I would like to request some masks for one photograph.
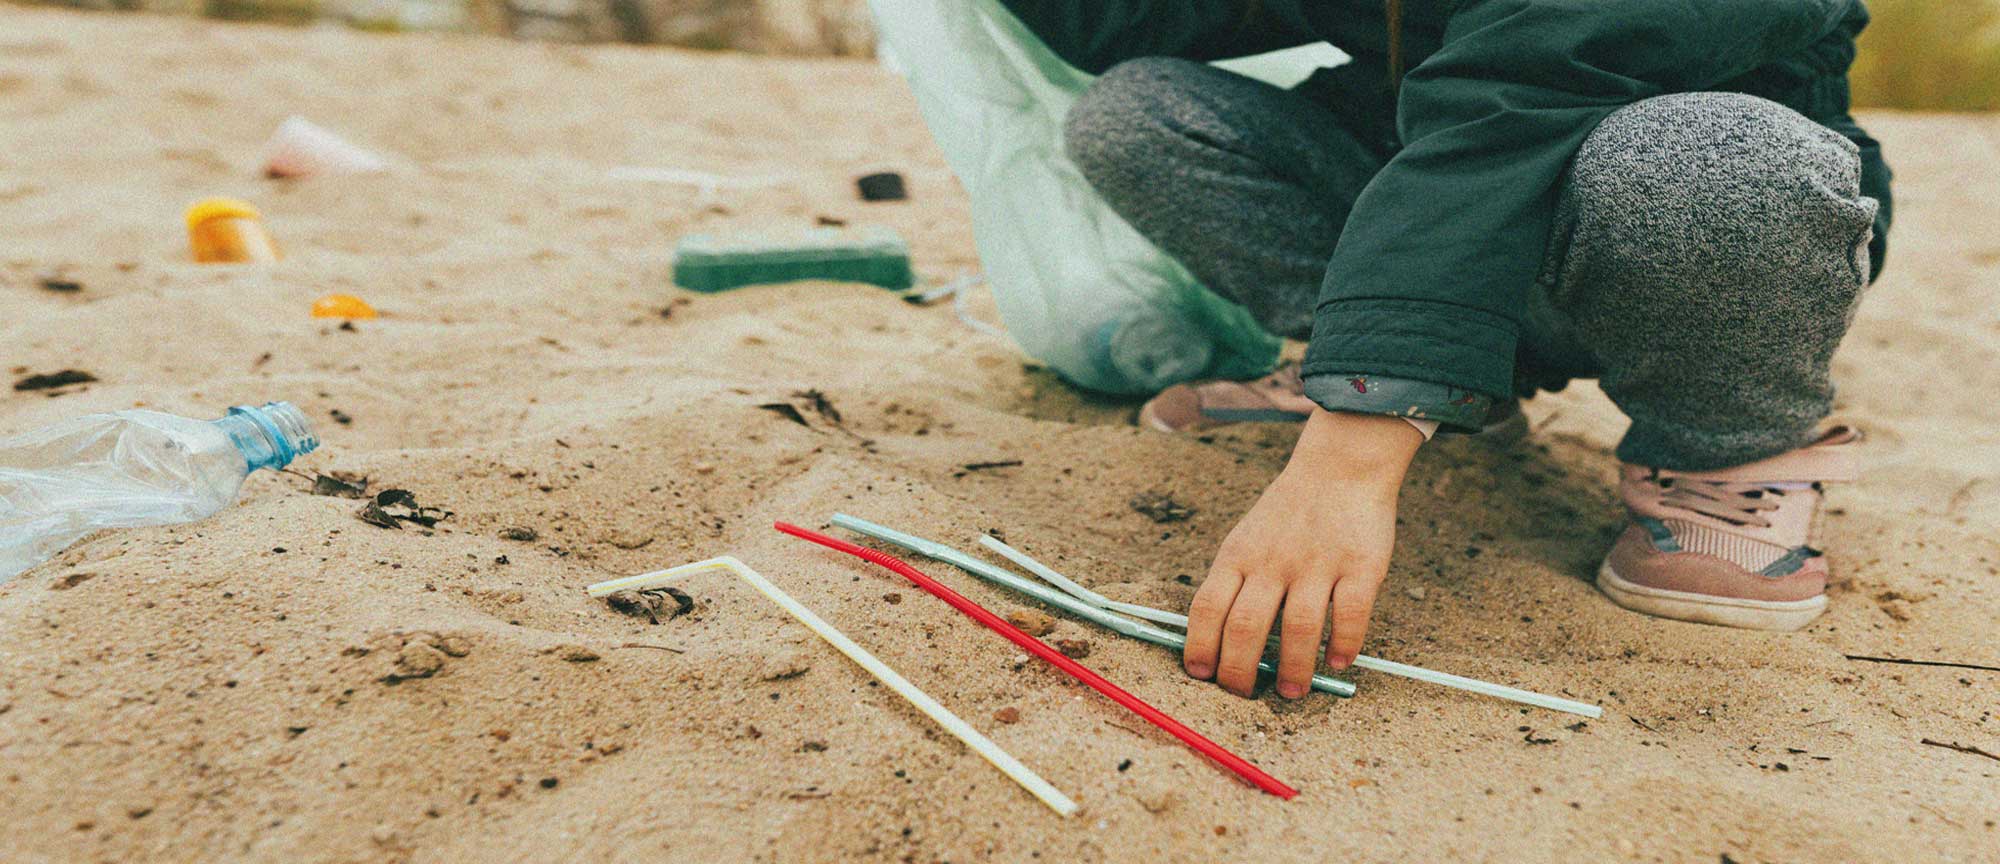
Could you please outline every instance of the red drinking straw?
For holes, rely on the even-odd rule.
[[[1176,737],[1197,751],[1224,765],[1267,793],[1289,800],[1299,794],[1296,790],[1122,689],[1043,642],[893,556],[784,522],[775,522],[777,530],[866,560],[902,575],[950,605]]]

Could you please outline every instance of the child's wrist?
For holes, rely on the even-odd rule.
[[[1397,416],[1315,410],[1307,422],[1292,456],[1292,464],[1308,470],[1318,478],[1354,481],[1383,481],[1398,487],[1415,454],[1425,439],[1422,433],[1403,418]]]

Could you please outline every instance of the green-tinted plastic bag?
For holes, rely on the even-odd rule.
[[[1063,63],[995,0],[869,0],[889,57],[902,68],[937,144],[971,197],[973,228],[983,267],[1008,331],[1024,350],[1079,386],[1110,393],[1151,394],[1177,382],[1204,377],[1255,377],[1274,365],[1282,341],[1261,328],[1245,309],[1201,287],[1187,270],[1151,244],[1109,208],[1062,152],[1062,125],[1067,110],[1093,78]]]

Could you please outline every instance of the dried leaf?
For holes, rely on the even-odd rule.
[[[371,499],[357,513],[358,518],[367,523],[386,528],[399,530],[401,526],[393,517],[383,510],[377,501]]]
[[[799,410],[794,406],[786,402],[761,403],[757,407],[763,410],[770,411],[808,428],[811,428],[810,424]]]
[[[90,579],[94,578],[96,574],[85,572],[69,574],[54,581],[47,587],[53,591],[62,591],[70,589]]]
[[[366,477],[338,472],[315,475],[312,493],[321,496],[360,499],[367,497],[366,490],[369,481]]]
[[[383,527],[399,529],[404,521],[429,528],[453,514],[442,508],[420,506],[413,493],[402,489],[389,489],[379,493],[356,514],[364,521]]]
[[[27,391],[48,390],[78,384],[94,382],[100,380],[91,373],[73,369],[66,369],[58,372],[30,375],[21,379],[14,384],[14,391]]]
[[[607,605],[614,611],[628,616],[645,618],[652,624],[658,624],[663,620],[671,620],[692,611],[695,606],[694,599],[678,588],[666,587],[639,590],[615,592],[605,597]],[[668,608],[670,601],[673,608]]]
[[[1000,460],[968,463],[962,464],[959,469],[952,476],[961,477],[973,472],[1018,467],[1024,464],[1022,460],[1016,459]]]
[[[839,424],[843,421],[841,416],[824,393],[816,388],[793,392],[792,398],[805,401],[814,412],[834,424]]]
[[[1148,491],[1133,497],[1129,502],[1130,508],[1144,515],[1156,523],[1167,523],[1187,520],[1197,512],[1195,508],[1176,501],[1165,493]]]

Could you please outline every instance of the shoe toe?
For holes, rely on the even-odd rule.
[[[1825,558],[1817,556],[1809,559],[1795,571],[1782,576],[1766,576],[1715,556],[1690,552],[1662,552],[1655,547],[1644,530],[1634,524],[1618,541],[1607,560],[1608,566],[1627,582],[1653,589],[1728,599],[1783,603],[1807,600],[1824,595],[1827,582]]]
[[[1141,425],[1163,432],[1182,432],[1197,428],[1204,423],[1199,396],[1192,386],[1183,384],[1169,387],[1143,405],[1139,415]]]

